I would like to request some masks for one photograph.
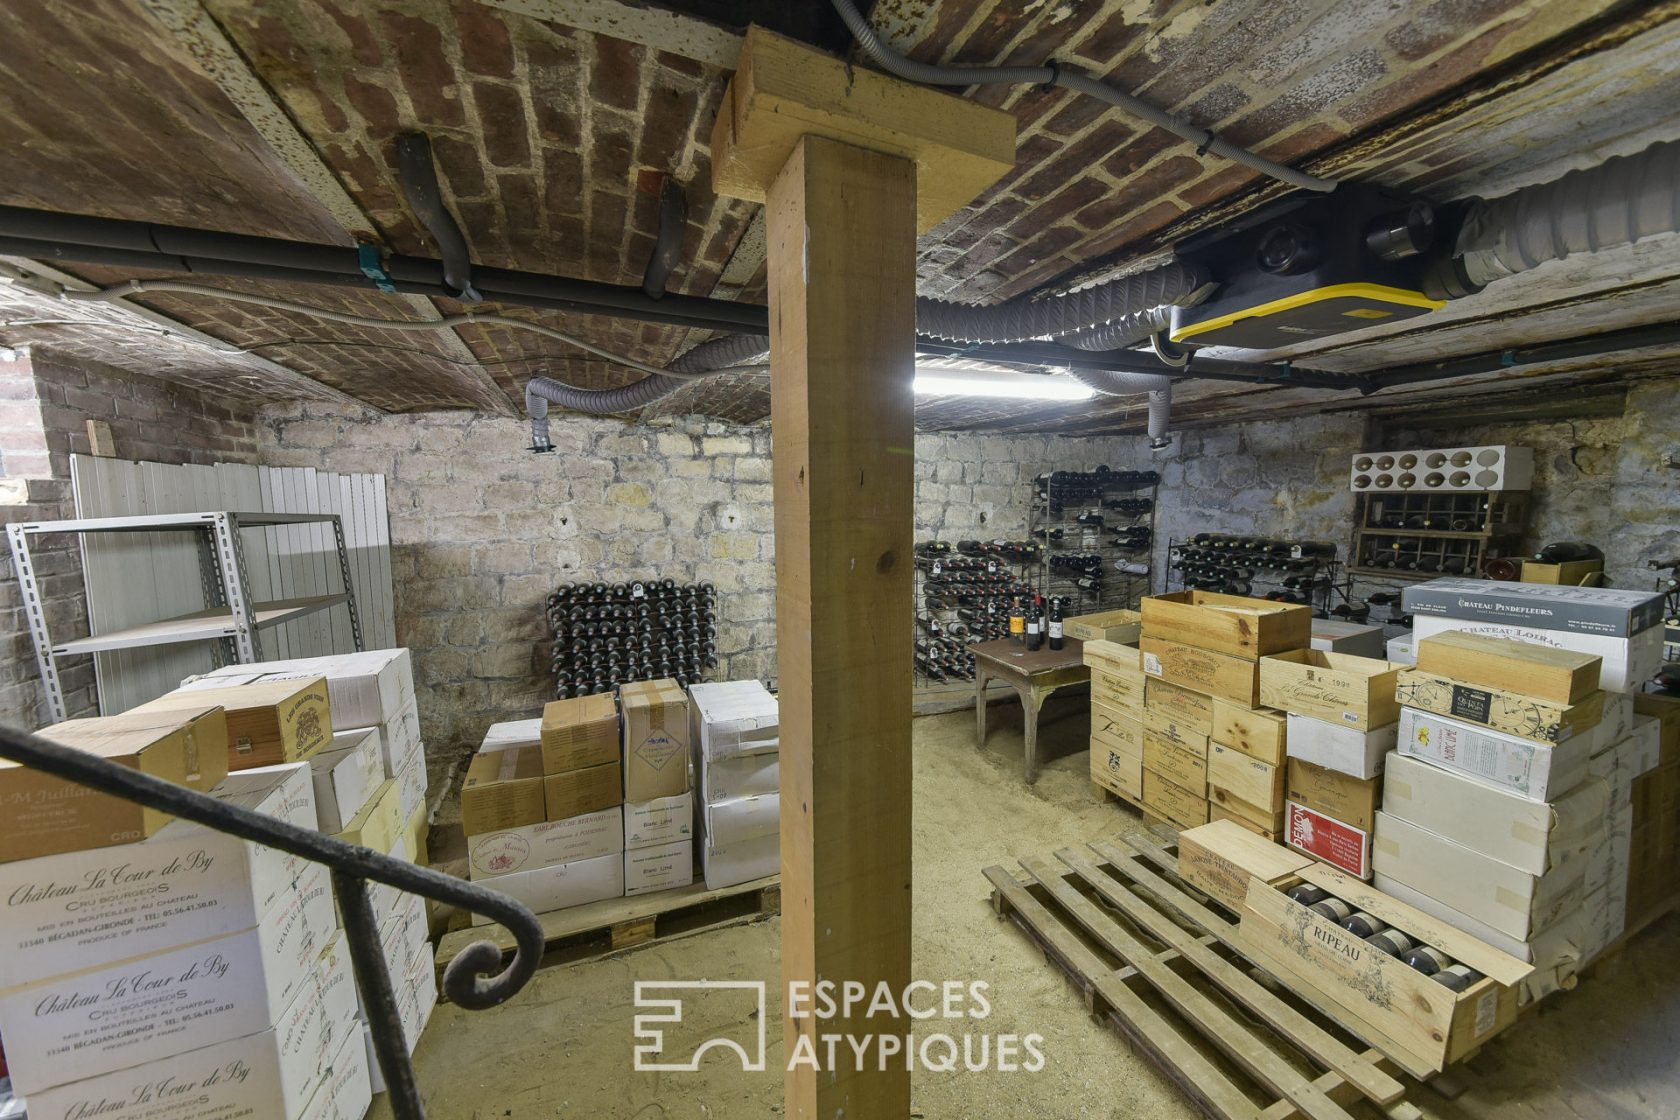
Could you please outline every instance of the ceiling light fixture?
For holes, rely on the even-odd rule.
[[[945,369],[919,367],[914,382],[914,393],[919,396],[956,396],[1054,401],[1084,401],[1096,396],[1093,390],[1068,376],[1009,372],[967,373],[960,375]]]

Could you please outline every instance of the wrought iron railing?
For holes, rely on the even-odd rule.
[[[150,808],[329,867],[377,1059],[396,1120],[424,1120],[425,1114],[410,1060],[367,889],[368,879],[488,916],[512,931],[517,947],[511,962],[502,968],[502,950],[487,940],[471,944],[450,962],[443,976],[443,993],[457,1005],[472,1010],[491,1008],[517,994],[538,967],[545,941],[535,914],[517,901],[483,886],[247,810],[89,753],[0,726],[0,757]]]

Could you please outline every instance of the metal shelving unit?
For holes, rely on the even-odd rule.
[[[1131,559],[1152,567],[1155,512],[1159,483],[1140,489],[1127,489],[1118,484],[1118,471],[1113,482],[1094,501],[1076,505],[1064,505],[1058,517],[1052,510],[1049,502],[1039,491],[1035,480],[1029,507],[1028,538],[1044,544],[1044,556],[1037,573],[1037,581],[1046,596],[1058,596],[1067,599],[1069,616],[1118,609],[1136,609],[1142,598],[1153,590],[1153,571],[1126,573],[1115,568],[1116,562]],[[1050,569],[1051,558],[1059,553],[1089,553],[1103,556],[1101,588],[1090,590],[1079,588],[1074,575]],[[1146,525],[1150,531],[1150,546],[1134,553],[1122,549],[1114,538],[1106,536],[1112,529]],[[1148,511],[1129,516],[1103,504],[1114,496],[1149,499]],[[1082,526],[1075,520],[1082,514],[1100,513],[1105,519],[1101,528]],[[1064,537],[1059,541],[1037,536],[1041,531],[1061,529]]]
[[[355,650],[364,648],[342,525],[338,515],[211,511],[14,523],[7,526],[23,604],[54,721],[68,719],[56,657],[197,641],[215,641],[228,658],[244,665],[262,660],[260,631],[339,605],[347,607]],[[57,534],[150,533],[171,531],[194,532],[200,536],[199,562],[206,603],[205,609],[121,629],[55,642],[50,634],[30,546],[30,537]],[[333,530],[343,589],[336,593],[264,602],[250,600],[241,529],[330,522]]]

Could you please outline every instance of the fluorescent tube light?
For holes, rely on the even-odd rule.
[[[937,369],[919,370],[914,381],[914,393],[919,396],[958,396],[1023,399],[1050,401],[1079,401],[1091,399],[1095,394],[1092,389],[1066,375],[1046,375],[1012,372],[956,374],[952,371]]]

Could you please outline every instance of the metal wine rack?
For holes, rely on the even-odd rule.
[[[1463,493],[1360,493],[1351,568],[1355,574],[1393,580],[1433,579],[1443,575],[1482,576],[1489,560],[1520,554],[1520,543],[1527,526],[1528,492],[1486,491]]]
[[[1110,472],[1107,485],[1100,485],[1094,497],[1078,503],[1054,505],[1034,479],[1029,509],[1029,538],[1044,543],[1044,558],[1037,577],[1047,596],[1059,596],[1067,600],[1069,616],[1115,609],[1137,609],[1142,598],[1151,593],[1154,584],[1152,566],[1155,517],[1159,480],[1145,487],[1130,487],[1122,480],[1139,472]],[[1079,576],[1052,568],[1055,556],[1081,553],[1101,555],[1102,579],[1098,588],[1082,588],[1077,583]],[[1111,530],[1141,527],[1149,529],[1149,544],[1135,552],[1122,548]],[[1128,514],[1105,504],[1124,498],[1148,499],[1147,511]],[[1114,566],[1119,561],[1138,562],[1147,568],[1143,573],[1125,573]],[[1080,515],[1100,514],[1104,523],[1099,527],[1079,524]],[[1053,533],[1059,529],[1063,533],[1060,541],[1038,536],[1042,532]]]
[[[972,664],[964,664],[938,678],[929,674],[923,663],[920,644],[936,639],[923,626],[923,619],[936,621],[942,632],[939,641],[969,646],[999,635],[971,632],[969,623],[957,614],[960,605],[929,605],[929,591],[940,586],[947,574],[947,565],[954,559],[960,567],[973,562],[992,565],[993,573],[1007,576],[1007,585],[1021,587],[1025,593],[1042,594],[1042,589],[1031,581],[1039,568],[1035,561],[1011,558],[995,552],[964,554],[956,551],[958,542],[947,542],[953,551],[942,555],[927,555],[923,548],[931,542],[920,542],[917,546],[914,586],[914,616],[912,624],[912,639],[917,645],[913,662],[915,679],[919,684],[930,685],[973,679]],[[960,636],[951,634],[952,623],[962,623]],[[976,543],[992,546],[1002,542],[988,541]],[[1007,616],[1003,615],[1003,623],[1007,627]]]
[[[1245,538],[1240,535],[1218,534],[1218,538],[1230,543],[1220,546],[1198,545],[1192,540],[1169,540],[1167,584],[1169,591],[1195,587],[1222,591],[1213,581],[1186,580],[1183,569],[1187,559],[1205,551],[1215,557],[1203,563],[1224,564],[1234,578],[1248,583],[1247,595],[1260,598],[1294,595],[1294,600],[1282,598],[1278,601],[1295,601],[1312,607],[1315,613],[1329,617],[1336,609],[1336,599],[1351,607],[1351,584],[1337,555],[1324,556],[1304,552],[1302,542],[1275,538]],[[1270,551],[1277,544],[1291,547],[1287,555]],[[1253,547],[1243,547],[1245,541]]]
[[[556,695],[561,698],[611,692],[623,684],[671,677],[684,686],[700,682],[718,663],[715,626],[717,594],[711,583],[678,584],[671,580],[649,580],[612,584],[583,582],[564,584],[547,598],[546,609],[553,636],[551,668],[556,680]]]

